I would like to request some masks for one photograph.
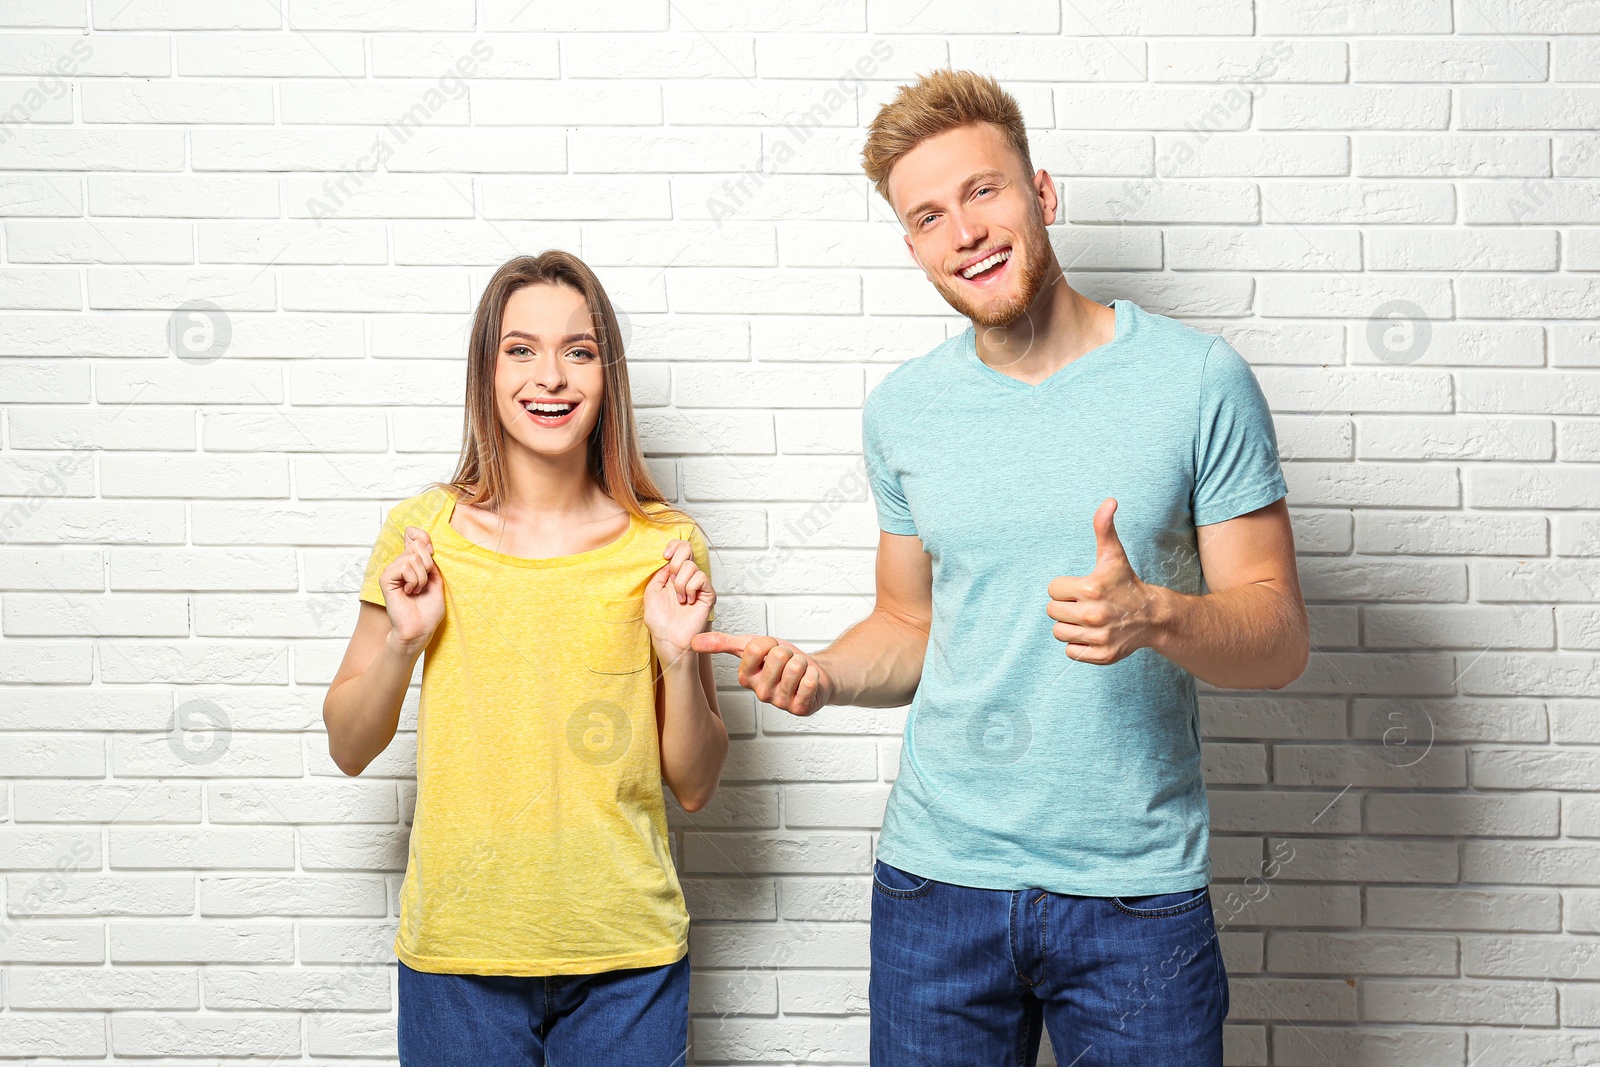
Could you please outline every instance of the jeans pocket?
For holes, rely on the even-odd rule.
[[[880,860],[876,860],[873,869],[873,883],[875,891],[889,897],[905,899],[921,896],[930,891],[934,880],[907,873]]]
[[[1109,900],[1116,909],[1124,914],[1141,918],[1162,918],[1184,914],[1207,904],[1209,900],[1209,887],[1202,887],[1198,889],[1146,896],[1113,897]]]

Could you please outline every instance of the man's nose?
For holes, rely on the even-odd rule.
[[[978,246],[988,234],[986,228],[978,218],[956,210],[951,217],[958,247],[965,248]]]

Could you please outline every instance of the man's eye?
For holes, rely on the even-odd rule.
[[[923,217],[920,221],[919,225],[926,226],[930,220],[937,217],[931,214]]]

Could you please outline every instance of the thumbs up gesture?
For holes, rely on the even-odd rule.
[[[1061,576],[1049,582],[1047,614],[1055,623],[1052,634],[1066,645],[1066,654],[1072,659],[1103,665],[1112,664],[1151,644],[1151,587],[1138,579],[1118,537],[1112,520],[1117,501],[1109,497],[1097,510],[1093,519],[1097,550],[1095,566],[1088,576]]]

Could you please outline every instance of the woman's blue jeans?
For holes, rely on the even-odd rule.
[[[547,977],[486,976],[421,972],[399,963],[399,1056],[402,1067],[591,1067],[603,1064],[637,1064],[646,1067],[684,1067],[688,1036],[689,957],[672,964],[583,975]]]

